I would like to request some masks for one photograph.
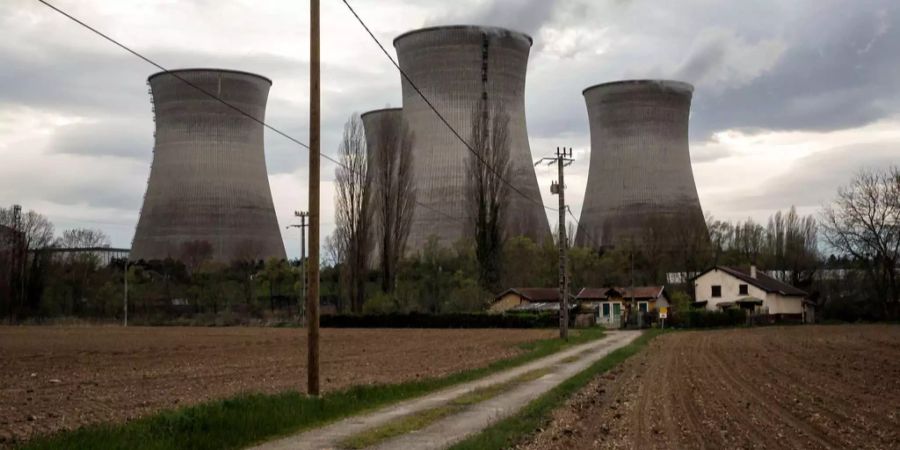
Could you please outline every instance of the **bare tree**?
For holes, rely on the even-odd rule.
[[[338,152],[342,164],[336,169],[337,194],[336,205],[336,238],[342,240],[341,244],[346,250],[346,257],[342,265],[343,276],[352,312],[361,312],[365,297],[365,283],[371,247],[371,181],[368,169],[368,159],[365,135],[363,125],[359,115],[354,113],[345,124],[343,135]]]
[[[416,192],[413,179],[412,152],[414,137],[402,116],[398,114],[382,114],[378,122],[376,148],[371,149],[371,168],[374,194],[373,203],[375,227],[379,241],[379,253],[382,275],[382,291],[392,293],[396,284],[397,268],[404,253],[412,222],[416,201]]]
[[[45,258],[34,257],[28,258],[28,251],[42,249],[50,246],[53,242],[54,228],[52,223],[44,216],[32,210],[23,214],[18,206],[7,208],[0,208],[0,224],[13,231],[6,234],[9,240],[6,244],[10,250],[9,279],[13,290],[6,311],[14,318],[28,309],[37,310],[40,301],[43,277],[45,269],[42,263]],[[31,269],[26,271],[30,259]]]
[[[25,248],[32,250],[44,248],[50,246],[53,241],[54,231],[54,226],[46,217],[34,211],[19,214],[17,219],[13,208],[0,208],[0,224],[17,231],[22,234]]]
[[[496,291],[501,274],[503,242],[506,236],[504,231],[509,192],[509,186],[503,181],[509,178],[511,172],[510,155],[509,115],[503,105],[499,104],[489,107],[486,100],[482,100],[474,109],[472,116],[470,144],[475,153],[467,161],[468,171],[467,199],[469,203],[469,220],[473,228],[476,246],[476,257],[479,264],[479,275],[481,286],[488,291]]]
[[[868,170],[860,171],[848,185],[839,189],[836,198],[824,208],[822,215],[822,226],[826,240],[836,251],[851,256],[863,265],[867,276],[875,291],[877,301],[885,318],[894,319],[898,318],[898,305],[900,294],[897,275],[900,258],[900,167],[895,166],[883,171]]]
[[[69,291],[70,313],[79,314],[92,296],[93,292],[91,280],[101,263],[100,255],[92,249],[101,248],[109,248],[110,240],[108,236],[100,230],[84,228],[67,229],[54,241],[53,246],[58,248],[78,251],[61,253],[53,258],[53,262],[61,264],[64,270],[55,275],[67,285]]]

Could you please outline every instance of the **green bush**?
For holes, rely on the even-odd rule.
[[[730,327],[744,325],[747,319],[745,311],[738,309],[727,309],[723,311],[710,311],[702,309],[695,309],[687,311],[680,312],[672,316],[669,323],[674,327],[681,328],[699,328]]]
[[[558,326],[558,317],[557,313],[541,314],[500,314],[464,313],[430,314],[412,312],[407,314],[394,313],[390,314],[372,314],[354,315],[350,314],[324,315],[320,317],[320,326],[331,328],[552,328]]]

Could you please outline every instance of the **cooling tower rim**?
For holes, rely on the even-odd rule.
[[[679,91],[683,91],[688,94],[694,93],[694,86],[689,83],[675,80],[657,79],[636,79],[632,80],[620,80],[593,85],[584,89],[582,92],[583,96],[589,91],[597,89],[610,89],[618,87],[652,85],[660,86]]]
[[[149,82],[156,77],[167,74],[176,74],[194,72],[214,72],[236,74],[245,75],[261,79],[267,82],[270,86],[273,84],[272,80],[267,77],[254,73],[245,71],[228,69],[212,68],[186,68],[182,69],[176,69],[165,71],[160,71],[149,76],[147,80]]]
[[[506,28],[493,26],[467,25],[445,25],[441,26],[434,26],[421,28],[405,32],[396,37],[393,41],[394,48],[397,46],[398,41],[411,35],[419,33],[443,30],[465,30],[488,31],[499,31],[523,37],[528,40],[529,45],[533,45],[533,38],[526,33]]]
[[[382,108],[368,111],[361,114],[360,113],[360,118],[362,118],[368,115],[384,112],[393,111],[397,111],[402,112],[402,107],[385,107],[387,108]]]

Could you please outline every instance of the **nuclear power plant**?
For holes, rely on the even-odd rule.
[[[604,249],[632,240],[640,246],[651,226],[679,224],[704,226],[704,219],[693,176],[689,151],[688,128],[693,86],[683,82],[663,80],[630,80],[600,84],[583,90],[588,112],[591,141],[590,165],[584,202],[576,238],[577,245]],[[662,242],[663,247],[677,246],[678,242]],[[675,240],[674,235],[664,239]]]
[[[533,167],[527,132],[524,103],[525,76],[532,39],[524,34],[500,28],[473,26],[446,26],[414,30],[397,37],[394,42],[401,68],[463,139],[469,140],[477,108],[486,100],[487,110],[496,111],[502,109],[509,115],[510,175],[506,178],[523,196],[510,189],[506,225],[507,236],[524,235],[539,243],[551,235]],[[407,80],[402,81],[403,115],[416,138],[414,149],[414,169],[418,202],[407,248],[411,253],[422,249],[430,236],[436,236],[440,245],[449,246],[465,236],[468,215],[466,194],[467,162],[472,154],[443,122]]]
[[[208,242],[212,250],[211,258],[216,261],[282,259],[286,256],[273,204],[265,163],[262,124],[206,94],[194,86],[220,98],[260,121],[264,121],[267,98],[272,81],[261,76],[239,71],[212,69],[186,69],[155,74],[149,77],[155,121],[155,139],[153,159],[146,192],[130,255],[131,260],[183,259],[193,243]]]

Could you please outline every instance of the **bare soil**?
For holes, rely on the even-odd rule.
[[[656,338],[649,347],[607,374],[598,377],[554,413],[551,421],[519,448],[527,449],[624,448],[843,448],[900,449],[900,325],[847,325],[843,326],[801,326],[670,333]]]
[[[306,344],[305,329],[238,328],[0,327],[0,447],[37,435],[94,423],[129,420],[152,412],[250,392],[274,393],[289,390],[305,391],[306,374]],[[326,391],[372,383],[391,383],[434,377],[481,366],[523,352],[517,344],[554,336],[553,330],[390,330],[322,329],[321,334],[322,389]]]

